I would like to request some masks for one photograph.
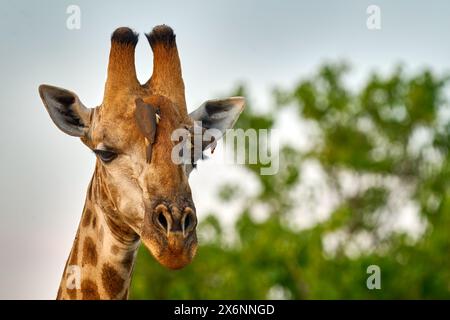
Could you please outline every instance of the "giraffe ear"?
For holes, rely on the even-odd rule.
[[[58,128],[67,134],[72,136],[81,137],[85,136],[90,124],[91,109],[85,107],[81,102],[76,94],[65,89],[47,85],[40,85],[39,90],[40,96],[51,118]]]
[[[215,129],[220,131],[221,136],[215,138],[220,138],[224,135],[226,130],[233,127],[244,108],[245,100],[243,97],[230,97],[230,98],[218,100],[209,100],[204,103],[189,115],[194,121],[200,121],[203,128],[206,129]]]

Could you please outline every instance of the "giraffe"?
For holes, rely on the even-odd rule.
[[[40,96],[51,119],[58,128],[68,135],[78,137],[96,156],[95,170],[88,187],[84,208],[71,251],[66,263],[56,299],[127,299],[138,247],[142,243],[160,264],[170,269],[179,269],[190,263],[198,250],[196,233],[197,219],[188,179],[190,174],[205,149],[214,148],[216,141],[222,137],[226,130],[233,127],[244,107],[245,101],[241,96],[207,101],[188,115],[186,106],[184,85],[174,31],[167,25],[155,26],[146,36],[153,53],[153,72],[146,84],[141,84],[136,77],[134,57],[138,34],[128,27],[117,28],[112,34],[107,76],[102,103],[94,108],[85,107],[75,92],[44,84],[39,87]],[[189,150],[196,147],[191,143],[195,134],[193,129],[199,122],[201,136],[209,129],[216,129],[217,134],[201,141],[200,153],[178,152],[180,157],[189,158],[181,163],[173,161],[172,153],[176,144],[184,140],[173,141],[172,133],[181,127],[189,133],[181,150]],[[79,278],[74,278],[73,270],[78,270]]]

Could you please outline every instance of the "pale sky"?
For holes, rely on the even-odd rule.
[[[64,135],[52,123],[39,97],[37,87],[42,83],[60,86],[76,92],[87,106],[94,107],[101,102],[106,71],[111,32],[118,26],[129,26],[141,34],[136,55],[138,77],[143,83],[150,76],[152,61],[150,48],[143,34],[157,24],[166,23],[175,30],[182,62],[188,106],[191,111],[205,100],[225,96],[240,82],[248,83],[254,107],[263,111],[271,102],[269,92],[273,86],[292,86],[296,80],[309,75],[324,61],[349,60],[354,68],[350,82],[356,86],[372,70],[390,71],[396,62],[403,62],[412,71],[428,66],[438,73],[448,72],[450,68],[450,43],[448,35],[450,28],[450,1],[367,1],[363,0],[323,1],[263,1],[259,0],[197,1],[44,1],[0,0],[0,114],[2,121],[0,136],[2,151],[0,171],[0,200],[2,205],[0,220],[0,299],[51,299],[55,297],[61,274],[73,240],[83,206],[85,192],[94,167],[95,157],[78,139]],[[214,195],[215,186],[227,179],[242,178],[243,171],[237,167],[202,163],[190,178],[199,218],[211,210],[218,210],[224,220],[230,219],[232,212],[218,205]],[[366,9],[372,3],[381,8],[381,31],[368,30],[366,26]],[[66,8],[73,3],[81,8],[81,30],[66,29]],[[287,119],[286,127],[296,126]]]

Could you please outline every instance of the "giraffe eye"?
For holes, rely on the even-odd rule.
[[[96,149],[94,152],[104,163],[108,163],[115,159],[117,157],[117,153],[116,153],[112,151]]]

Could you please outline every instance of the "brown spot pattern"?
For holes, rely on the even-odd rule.
[[[115,299],[117,296],[122,290],[124,285],[124,280],[119,274],[116,269],[113,268],[108,262],[103,265],[101,277],[102,275],[102,283],[106,291],[111,299]]]
[[[74,300],[77,299],[77,292],[75,288],[73,289],[67,289],[66,291],[70,298],[70,299]]]
[[[81,284],[82,299],[85,300],[99,300],[100,298],[98,290],[96,283],[90,280],[83,280]]]
[[[85,227],[89,226],[91,219],[92,215],[92,211],[88,208],[86,208],[83,216],[83,220],[82,224],[84,228]]]
[[[117,255],[117,254],[119,251],[119,249],[117,245],[113,245],[111,248],[111,250],[112,254]]]
[[[87,237],[84,242],[83,249],[83,256],[82,261],[83,265],[88,264],[95,266],[97,265],[97,261],[98,259],[97,254],[96,247],[93,241],[90,237]]]

